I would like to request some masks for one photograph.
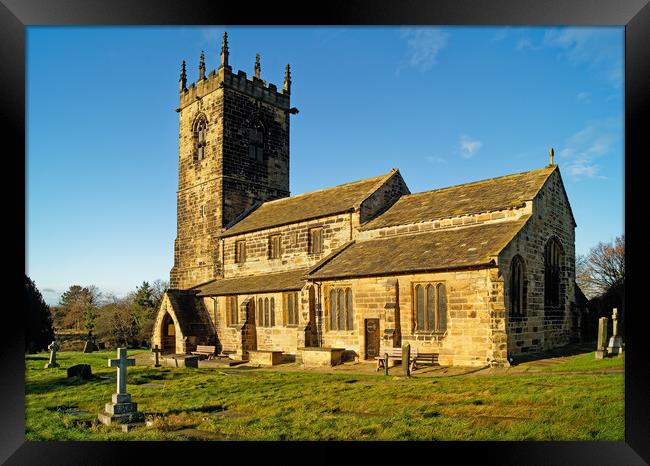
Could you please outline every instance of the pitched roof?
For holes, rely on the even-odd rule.
[[[250,276],[218,279],[196,287],[193,289],[198,292],[198,296],[207,296],[241,294],[272,292],[281,291],[300,290],[303,286],[305,282],[304,277],[308,270],[304,268],[287,272],[271,273]]]
[[[198,324],[207,324],[205,312],[202,312],[202,305],[200,301],[196,299],[196,294],[191,290],[168,289],[166,292],[172,308],[178,320],[181,330],[184,335],[195,334],[196,331],[195,326]]]
[[[222,233],[223,237],[269,228],[350,211],[396,171],[392,170],[387,174],[376,177],[361,180],[337,186],[263,203],[233,226]]]
[[[515,174],[419,193],[404,195],[394,204],[381,215],[363,225],[361,230],[367,230],[405,224],[416,223],[466,214],[476,213],[503,209],[522,205],[526,201],[534,198],[556,166],[548,166],[541,169]]]
[[[493,258],[507,245],[526,222],[527,217],[520,220],[487,224],[480,224],[453,229],[434,230],[429,232],[375,239],[357,242],[320,266],[314,267],[308,277],[309,279],[342,278],[356,276],[366,276],[431,271],[493,264]]]

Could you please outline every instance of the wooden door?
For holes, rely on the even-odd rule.
[[[379,319],[365,319],[365,359],[371,359],[377,356],[379,356],[380,346]]]

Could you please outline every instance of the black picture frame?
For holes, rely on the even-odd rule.
[[[251,455],[288,461],[307,462],[319,457],[331,461],[350,461],[355,450],[362,449],[365,456],[382,458],[391,453],[396,461],[439,460],[444,453],[455,463],[474,455],[479,461],[503,465],[509,464],[636,465],[650,462],[650,368],[643,343],[648,332],[646,312],[639,306],[641,279],[635,272],[642,260],[639,254],[643,249],[639,225],[645,216],[642,206],[646,196],[641,184],[645,156],[650,145],[650,7],[647,0],[400,0],[331,0],[315,8],[309,3],[236,2],[147,0],[0,0],[0,44],[2,120],[6,135],[5,144],[12,142],[15,149],[3,151],[5,173],[24,171],[25,137],[25,27],[33,25],[198,25],[218,24],[249,25],[273,24],[282,25],[508,25],[581,26],[614,25],[625,26],[625,233],[628,252],[625,306],[629,310],[626,327],[625,410],[625,442],[380,442],[376,443],[280,442],[213,443],[179,442],[25,442],[25,420],[23,334],[4,324],[2,360],[0,461],[10,464],[132,464],[137,457],[149,463],[167,464],[172,462],[197,463],[207,461],[253,461]],[[25,254],[16,245],[25,244],[25,198],[15,191],[21,188],[20,178],[16,175],[17,184],[5,182],[5,212],[16,242],[5,240],[5,255],[25,267]],[[24,298],[13,300],[5,296],[5,316],[18,315],[17,329],[21,327]],[[22,207],[14,198],[23,199]],[[15,291],[7,296],[20,296]]]

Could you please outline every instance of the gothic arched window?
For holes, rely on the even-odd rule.
[[[329,305],[330,323],[329,330],[353,330],[354,326],[353,298],[351,288],[338,288],[336,289],[331,289],[329,295]]]
[[[259,161],[263,161],[264,137],[264,127],[261,122],[257,120],[249,127],[248,132],[248,154],[249,158]]]
[[[544,283],[544,299],[545,307],[550,308],[555,308],[560,306],[560,277],[562,252],[560,243],[556,238],[552,238],[547,241],[545,248],[544,263],[545,278]]]
[[[331,289],[329,297],[330,325],[330,330],[336,330],[338,327],[337,322],[338,324],[337,317],[337,293],[335,289]]]
[[[207,137],[207,121],[204,115],[199,115],[196,119],[193,126],[194,138],[195,153],[194,155],[195,161],[199,161],[203,159],[205,155],[205,149]]]
[[[446,298],[446,289],[444,284],[440,283],[437,287],[437,323],[436,330],[440,332],[445,332],[446,330],[447,317]]]
[[[510,297],[510,310],[511,316],[521,316],[525,314],[526,304],[526,281],[524,261],[518,254],[512,259],[510,269],[510,285],[509,289]]]
[[[415,284],[414,293],[415,331],[438,332],[445,332],[447,319],[446,310],[446,292],[444,283],[433,284],[431,283],[427,284]]]

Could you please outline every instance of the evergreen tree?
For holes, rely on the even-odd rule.
[[[78,285],[74,285],[61,295],[59,306],[59,311],[56,317],[61,319],[59,325],[69,328],[83,329],[90,331],[94,329],[95,321],[97,314],[97,307],[101,298],[101,292],[94,286],[82,287]]]
[[[27,307],[27,320],[25,344],[25,351],[33,353],[47,349],[47,347],[55,338],[49,306],[45,302],[40,292],[33,281],[25,274],[25,287]]]

